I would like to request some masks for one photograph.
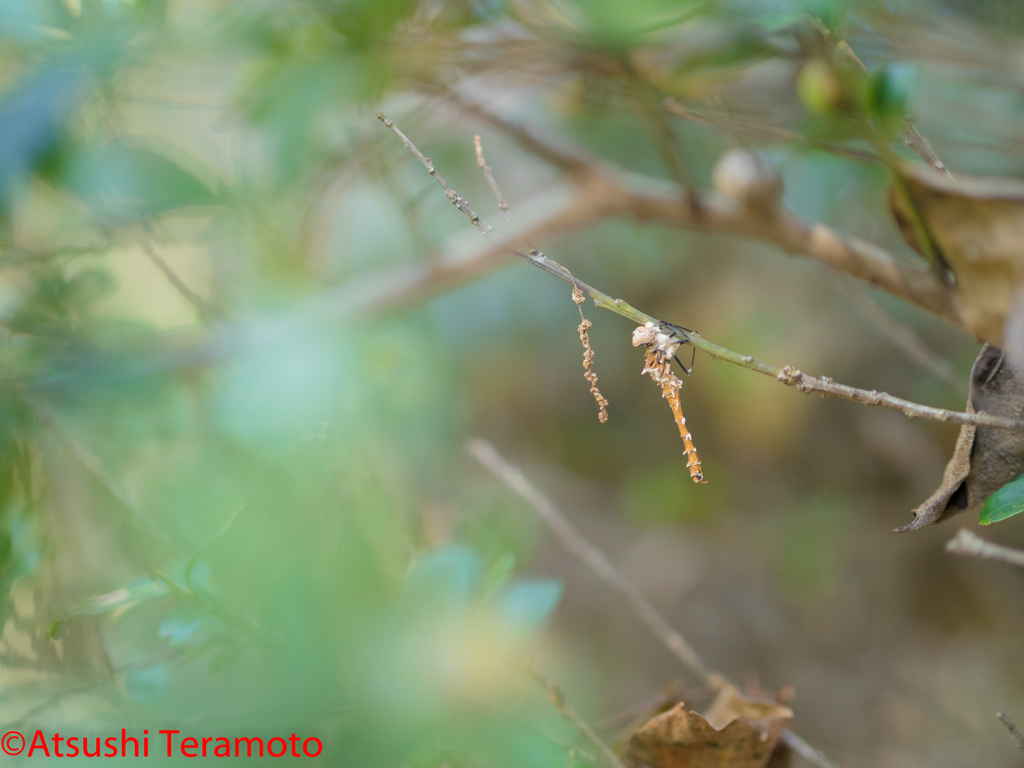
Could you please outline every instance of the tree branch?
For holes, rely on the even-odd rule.
[[[698,206],[681,206],[673,194],[659,195],[630,190],[627,177],[621,184],[595,171],[588,176],[589,193],[580,195],[579,218],[586,220],[606,211],[632,212],[638,218],[654,217],[698,225],[709,219],[733,226],[742,233],[749,233],[755,226],[784,243],[804,246],[809,253],[844,263],[847,271],[870,282],[906,288],[912,279],[942,292],[942,297],[949,299],[945,289],[930,270],[902,267],[884,251],[860,241],[844,239],[823,224],[808,226],[779,210],[748,210],[741,201],[722,195],[712,196]],[[882,392],[860,389],[809,376],[790,366],[779,368],[702,339],[699,334],[688,332],[687,339],[693,346],[715,356],[777,379],[802,391],[854,400],[869,406],[879,406],[899,411],[911,418],[923,418],[946,422],[1024,431],[1024,423],[980,413],[972,414],[933,408]],[[564,267],[554,263],[532,247],[525,254],[506,245],[494,253],[512,253],[547,271],[591,297],[598,306],[633,319],[640,325],[648,323],[658,324],[656,319],[573,278]],[[395,125],[378,112],[377,117],[394,131],[442,185],[450,199],[465,203],[462,197],[439,177],[432,164]],[[480,226],[485,226],[466,204],[469,219]]]
[[[527,671],[545,690],[550,701],[561,716],[577,728],[602,754],[610,768],[626,768],[614,752],[607,746],[567,700],[560,686],[555,682],[548,681],[526,660],[525,665]]]
[[[528,503],[548,525],[563,548],[575,556],[604,584],[619,595],[642,623],[705,685],[714,689],[720,689],[726,678],[709,669],[685,639],[643,596],[637,589],[614,568],[604,553],[583,537],[561,511],[538,489],[527,480],[520,469],[506,461],[489,442],[479,439],[473,439],[467,442],[467,450],[478,462]],[[781,737],[790,747],[817,768],[839,768],[793,732],[786,729]]]
[[[997,718],[1004,724],[1009,731],[1018,749],[1024,751],[1024,736],[1014,722],[1008,716],[1001,712],[997,714]]]
[[[945,548],[950,553],[984,559],[997,560],[1017,566],[1024,567],[1024,551],[996,544],[983,539],[967,529],[961,528],[956,535],[946,543]]]
[[[482,234],[487,234],[489,227],[481,221],[479,217],[468,204],[444,179],[437,171],[431,159],[425,156],[392,121],[387,118],[381,113],[377,112],[376,117],[398,136],[406,147],[420,160],[427,169],[429,173],[441,186],[450,202],[459,210],[464,213]]]
[[[770,215],[755,215],[739,202],[725,195],[702,195],[695,197],[693,206],[680,206],[677,188],[661,180],[624,171],[589,157],[562,148],[447,91],[445,97],[460,109],[498,129],[520,144],[526,150],[586,180],[588,185],[605,187],[604,199],[609,205],[605,215],[624,214],[641,221],[658,220],[673,226],[735,235],[772,244],[790,254],[803,255],[885,291],[962,326],[948,287],[923,263],[902,263],[880,246],[842,233],[820,222],[807,221],[782,208],[772,211]]]

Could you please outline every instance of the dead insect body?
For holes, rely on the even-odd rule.
[[[663,397],[668,401],[685,447],[684,453],[687,457],[687,466],[692,480],[697,483],[705,483],[700,461],[694,445],[681,408],[679,393],[682,382],[672,373],[671,364],[680,345],[686,341],[685,329],[663,322],[659,325],[649,322],[633,330],[632,345],[646,347],[645,366],[641,374],[650,374],[651,378],[662,388]],[[693,369],[687,370],[680,361],[681,368],[688,374]]]

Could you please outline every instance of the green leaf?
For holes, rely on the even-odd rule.
[[[183,645],[194,633],[206,617],[206,611],[193,607],[186,607],[171,611],[162,619],[159,626],[158,633],[161,638],[167,638],[172,647]]]
[[[509,550],[503,553],[491,563],[483,577],[479,591],[478,600],[480,604],[488,604],[499,591],[507,584],[514,570],[517,559],[515,553]]]
[[[149,666],[136,668],[127,672],[125,680],[125,691],[131,699],[139,703],[149,703],[162,698],[166,691],[169,681],[169,670],[166,664],[160,663]]]
[[[135,217],[141,214],[154,214],[188,206],[215,204],[219,201],[215,188],[218,184],[211,171],[174,145],[156,140],[134,138],[130,140],[114,140],[99,148],[71,147],[51,158],[44,175],[61,184],[113,217]]]
[[[163,597],[170,593],[166,586],[151,579],[141,579],[126,587],[94,597],[82,604],[66,611],[58,616],[51,624],[47,634],[52,639],[56,639],[64,623],[69,619],[81,616],[100,614],[131,607]]]
[[[545,620],[559,602],[564,591],[563,582],[554,579],[518,580],[502,591],[495,602],[495,607],[500,617],[508,626],[509,633],[513,640],[520,639],[534,630]]]
[[[435,605],[439,603],[458,604],[467,604],[480,579],[481,569],[480,559],[474,551],[462,545],[450,545],[429,552],[417,562],[407,578],[404,597],[410,604],[420,606]]]
[[[1014,480],[1005,485],[989,497],[985,502],[980,514],[980,524],[987,525],[1004,520],[1024,511],[1024,473]]]

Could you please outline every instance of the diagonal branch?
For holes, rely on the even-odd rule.
[[[997,714],[997,718],[1006,726],[1018,749],[1024,751],[1024,736],[1014,722],[1008,716],[1001,712]]]
[[[423,154],[394,123],[378,111],[375,116],[398,136],[406,147],[420,160],[427,169],[429,174],[437,181],[444,191],[447,198],[457,209],[464,213],[482,234],[487,234],[489,227],[480,220],[480,218],[464,199],[449,185],[435,168],[431,159]]]
[[[526,661],[525,666],[528,673],[546,692],[550,701],[560,715],[574,726],[599,750],[610,768],[625,768],[622,762],[610,747],[602,741],[594,731],[567,700],[561,686],[556,682],[549,681],[536,670],[530,662]]]
[[[519,468],[505,460],[489,442],[474,438],[467,443],[467,450],[481,465],[526,501],[541,517],[555,535],[562,547],[575,556],[606,586],[619,595],[640,620],[701,682],[711,688],[720,688],[725,681],[724,677],[710,670],[681,634],[647,601],[639,591],[612,566],[606,555],[584,537],[546,495],[529,482]],[[788,746],[817,768],[838,768],[835,764],[789,729],[783,731],[782,738]]]
[[[1024,550],[1015,549],[987,541],[967,529],[960,529],[954,537],[946,543],[945,549],[950,553],[984,559],[998,560],[1013,565],[1024,567]]]

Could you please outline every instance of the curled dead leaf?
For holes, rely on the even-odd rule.
[[[779,744],[779,737],[794,715],[789,708],[772,701],[760,701],[748,698],[731,685],[724,685],[707,713],[702,715],[690,709],[683,702],[653,717],[633,732],[629,737],[625,752],[625,761],[632,766],[648,766],[652,768],[765,768]]]
[[[896,532],[914,531],[948,518],[960,512],[978,510],[990,495],[1024,472],[1024,436],[1010,431],[964,425],[961,429],[952,457],[946,467],[941,485],[923,504],[913,511],[914,520]],[[1024,376],[1018,366],[1010,364],[1001,350],[986,343],[972,367],[969,399],[965,410],[971,412],[981,412],[1018,419],[1024,415]]]
[[[890,205],[905,240],[919,253],[930,260],[940,276],[952,275],[951,291],[954,305],[965,326],[981,339],[1005,350],[1004,329],[1024,286],[1024,184],[1008,179],[974,178],[937,173],[928,167],[907,163],[899,165],[890,193]]]

